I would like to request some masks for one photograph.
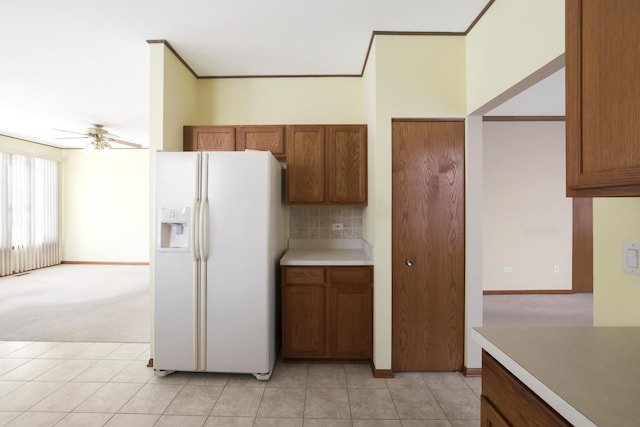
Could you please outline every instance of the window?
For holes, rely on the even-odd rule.
[[[0,276],[17,273],[58,264],[60,264],[58,226],[58,163],[54,161],[21,155],[0,152]]]

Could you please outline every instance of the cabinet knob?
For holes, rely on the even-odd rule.
[[[414,265],[415,261],[415,259],[411,258],[406,260],[406,264],[408,267],[412,267]]]

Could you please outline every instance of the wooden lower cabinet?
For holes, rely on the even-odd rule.
[[[481,412],[481,427],[490,427],[511,426],[518,427],[537,426],[541,427],[564,426],[572,425],[485,351],[482,353],[482,389]]]
[[[509,423],[505,420],[491,403],[483,396],[481,398],[481,427],[511,427]]]
[[[283,358],[326,359],[371,359],[373,344],[372,326],[373,322],[372,310],[373,304],[373,267],[368,266],[360,267],[336,267],[284,266],[283,270],[282,297],[283,352]]]

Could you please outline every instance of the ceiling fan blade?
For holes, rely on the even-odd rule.
[[[52,128],[52,130],[63,132],[76,134],[81,135],[86,135],[85,133],[81,133],[72,131],[64,130],[60,129]]]
[[[110,142],[111,142],[128,146],[135,148],[139,148],[143,147],[139,144],[134,143],[117,139],[108,137],[109,138],[104,138],[107,140]]]
[[[90,137],[88,136],[82,136],[80,137],[57,137],[53,139],[85,139]]]

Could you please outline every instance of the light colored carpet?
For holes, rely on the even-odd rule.
[[[93,265],[80,265],[66,264],[29,272],[25,274],[0,278],[0,341],[45,341],[78,342],[150,342],[150,299],[149,266]]]
[[[483,296],[483,326],[593,326],[593,293],[577,293],[573,294],[489,295]]]

